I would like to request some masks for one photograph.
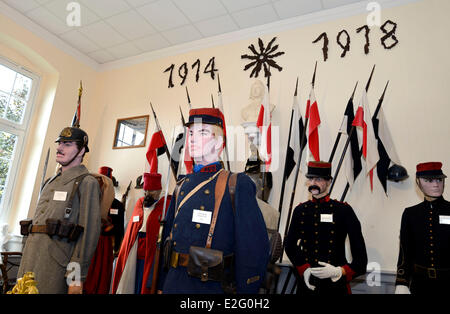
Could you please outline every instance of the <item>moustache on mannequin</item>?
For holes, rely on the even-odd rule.
[[[311,192],[315,189],[319,191],[319,193],[321,192],[320,187],[316,185],[312,185],[308,187],[308,191]]]
[[[156,201],[151,195],[146,195],[144,199],[143,205],[145,206],[143,207],[149,207],[153,205]]]

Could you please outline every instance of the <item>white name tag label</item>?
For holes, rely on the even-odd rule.
[[[118,215],[119,214],[119,210],[117,209],[115,209],[111,208],[110,210],[110,214],[113,215]]]
[[[212,213],[208,211],[205,211],[194,209],[192,218],[192,222],[205,224],[209,224],[211,223]]]
[[[53,200],[58,201],[66,201],[67,195],[67,191],[55,191],[54,194]]]
[[[321,222],[332,223],[333,221],[333,214],[321,214],[320,219]]]
[[[440,215],[439,218],[439,223],[441,224],[445,224],[450,225],[450,216]]]
[[[140,219],[139,216],[133,216],[132,221],[135,222],[139,222]]]

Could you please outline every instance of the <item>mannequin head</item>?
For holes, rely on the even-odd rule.
[[[441,197],[444,191],[445,181],[446,175],[442,171],[442,163],[438,162],[428,162],[424,163],[421,163],[416,166],[416,183],[424,195],[427,200],[431,201]]]
[[[307,180],[306,185],[313,198],[320,199],[328,194],[328,189],[331,184],[331,163],[323,162],[308,162],[308,171],[306,175]]]

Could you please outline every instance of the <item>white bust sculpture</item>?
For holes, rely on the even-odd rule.
[[[245,122],[256,122],[258,118],[259,112],[261,107],[265,92],[265,85],[259,80],[255,80],[250,89],[250,93],[249,102],[241,111],[241,116]],[[270,111],[273,112],[275,106],[272,104],[270,104]]]

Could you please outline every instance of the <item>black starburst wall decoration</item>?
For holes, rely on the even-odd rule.
[[[248,59],[252,61],[245,65],[244,72],[253,67],[253,68],[250,74],[250,78],[254,77],[257,78],[261,70],[264,69],[264,76],[270,79],[271,73],[271,68],[274,68],[281,72],[283,68],[277,64],[277,63],[274,59],[286,53],[281,51],[277,52],[279,46],[278,44],[274,45],[274,43],[277,38],[275,37],[267,44],[266,48],[261,38],[258,38],[259,53],[253,44],[252,44],[247,48],[254,54],[250,55],[247,54],[241,55],[241,59]]]

